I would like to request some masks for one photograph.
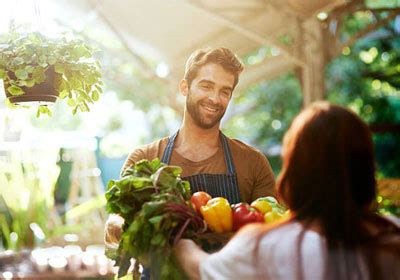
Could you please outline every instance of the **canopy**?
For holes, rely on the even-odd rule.
[[[243,89],[261,80],[271,79],[292,69],[296,69],[302,84],[305,104],[324,98],[324,67],[328,59],[340,52],[342,47],[336,39],[341,18],[345,12],[365,8],[364,1],[356,0],[238,0],[133,0],[129,1],[117,0],[100,0],[96,1],[73,1],[74,5],[84,6],[88,9],[95,10],[99,15],[137,57],[137,61],[145,72],[149,70],[144,61],[139,58],[141,54],[151,55],[165,62],[169,67],[170,74],[166,77],[174,86],[182,78],[185,61],[193,50],[208,46],[213,47],[226,46],[242,57],[263,47],[267,47],[265,58],[248,66],[240,78],[238,89]],[[327,21],[329,11],[331,15]]]

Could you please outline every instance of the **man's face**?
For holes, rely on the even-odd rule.
[[[234,74],[226,71],[222,66],[212,63],[202,66],[198,71],[197,76],[193,79],[191,84],[187,91],[186,108],[191,117],[199,127],[207,129],[211,128],[219,124],[226,110],[232,95],[233,88],[235,77],[234,79]]]

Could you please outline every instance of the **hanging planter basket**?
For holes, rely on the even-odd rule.
[[[100,66],[99,62],[93,57],[92,49],[79,39],[69,36],[48,37],[38,32],[29,32],[13,27],[5,35],[0,36],[0,78],[4,83],[8,103],[16,105],[38,106],[38,117],[42,113],[51,114],[50,109],[46,106],[55,102],[58,97],[66,103],[75,115],[76,111],[86,112],[90,111],[90,106],[99,99],[102,89]]]
[[[41,105],[48,105],[53,104],[57,99],[60,93],[56,90],[55,83],[55,79],[56,75],[54,67],[49,67],[45,73],[46,77],[42,83],[36,84],[31,87],[20,87],[25,93],[18,95],[14,95],[9,92],[7,88],[9,87],[8,83],[4,83],[4,85],[6,96],[10,102],[15,105],[30,105],[39,103]],[[8,73],[12,78],[16,78],[14,73]]]

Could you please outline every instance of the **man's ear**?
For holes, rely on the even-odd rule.
[[[184,79],[182,79],[179,84],[179,90],[182,95],[186,97],[188,94],[189,90],[189,86],[186,80]]]

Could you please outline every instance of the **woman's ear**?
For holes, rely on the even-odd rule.
[[[186,80],[184,79],[182,79],[179,84],[179,90],[182,95],[186,97],[188,95],[189,87],[189,86]]]

